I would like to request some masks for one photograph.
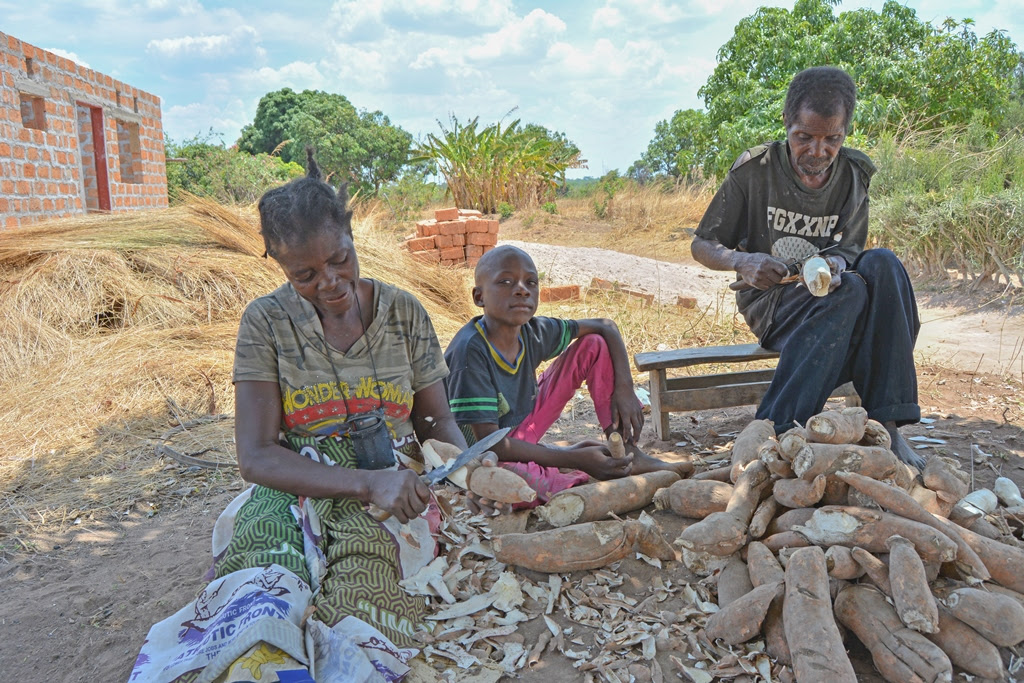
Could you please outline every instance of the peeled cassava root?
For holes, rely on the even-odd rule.
[[[816,297],[824,297],[829,293],[829,289],[832,277],[831,270],[827,262],[824,258],[816,256],[806,260],[801,271],[801,278],[810,293]]]
[[[563,527],[570,524],[602,520],[613,514],[621,514],[646,507],[658,491],[680,481],[679,475],[671,471],[657,471],[613,480],[596,482],[564,490],[553,495],[547,503],[537,509],[538,515],[554,527]]]
[[[855,634],[871,653],[874,664],[886,680],[913,683],[947,682],[952,680],[952,666],[950,660],[940,648],[920,634],[904,626],[896,612],[879,591],[864,585],[851,585],[842,590],[835,599],[835,617]]]
[[[662,536],[656,524],[649,524],[634,520],[620,521],[600,521],[574,525],[558,529],[528,533],[513,533],[496,536],[491,543],[496,557],[499,562],[547,573],[557,573],[599,568],[620,560],[635,551],[666,561],[675,559],[675,553]]]
[[[786,639],[789,646],[795,676],[798,683],[827,680],[836,683],[855,683],[857,679],[832,613],[832,606],[824,553],[819,547],[810,547],[797,550],[791,557],[785,572],[785,596],[783,606],[783,621]]]

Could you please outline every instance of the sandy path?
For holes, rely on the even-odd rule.
[[[674,304],[678,295],[696,297],[699,309],[717,305],[734,308],[734,298],[726,287],[734,278],[734,273],[712,271],[697,264],[670,263],[594,247],[570,247],[508,240],[500,242],[522,248],[534,259],[545,285],[577,284],[589,287],[592,278],[597,277],[654,294],[661,303]],[[965,370],[1024,378],[1024,316],[994,311],[970,312],[960,308],[922,306],[920,310],[922,326],[916,349],[917,359]]]

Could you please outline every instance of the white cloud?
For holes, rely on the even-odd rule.
[[[86,68],[91,68],[89,64],[75,53],[58,48],[52,47],[42,48],[54,54],[72,61]]]
[[[499,60],[532,56],[541,60],[558,36],[568,29],[563,19],[536,8],[523,18],[508,23],[494,32],[443,46],[433,46],[419,53],[409,64],[411,69],[422,70],[438,67],[445,69],[448,75],[463,78],[479,73],[488,64],[493,64]]]
[[[621,11],[613,7],[606,6],[596,10],[592,19],[592,28],[596,30],[600,30],[620,27],[624,20]]]
[[[510,55],[521,55],[539,47],[543,47],[558,35],[564,33],[567,27],[564,21],[558,17],[539,9],[535,9],[520,20],[507,23],[497,31],[476,41],[466,49],[466,54],[473,60],[495,59]]]
[[[238,77],[239,82],[248,88],[257,89],[268,92],[286,87],[299,91],[306,89],[323,89],[328,81],[317,65],[309,62],[295,61],[278,68],[265,67],[245,72]]]
[[[223,56],[246,50],[258,45],[260,40],[258,32],[250,26],[240,26],[228,34],[189,36],[151,40],[147,45],[147,51],[169,57],[179,57],[187,55],[193,55],[206,58]]]
[[[179,142],[194,135],[204,136],[210,130],[227,145],[233,144],[241,128],[251,121],[251,116],[247,115],[246,108],[240,100],[233,100],[213,104],[194,102],[182,105],[173,105],[164,109],[162,113],[163,127],[172,139]],[[182,131],[180,140],[176,135],[175,131]]]

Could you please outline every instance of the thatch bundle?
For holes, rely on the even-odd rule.
[[[122,512],[143,498],[183,489],[181,481],[159,471],[168,464],[154,455],[154,446],[170,426],[213,413],[232,413],[231,363],[238,320],[247,302],[276,288],[285,279],[273,261],[264,259],[255,211],[196,200],[186,205],[159,211],[76,217],[0,234],[0,440],[5,446],[0,462],[0,486],[8,503],[0,513],[0,534],[20,525],[72,519],[90,506]],[[465,274],[413,262],[394,238],[375,232],[373,216],[356,218],[356,243],[363,274],[396,284],[416,295],[428,310],[444,343],[472,313]],[[218,423],[219,431],[230,434],[231,420]]]

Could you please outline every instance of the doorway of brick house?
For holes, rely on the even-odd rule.
[[[87,211],[110,211],[111,207],[109,188],[105,145],[103,112],[102,108],[77,101],[77,117],[83,199]]]

